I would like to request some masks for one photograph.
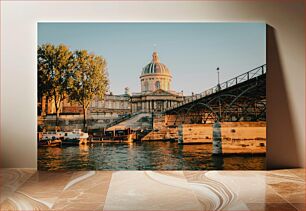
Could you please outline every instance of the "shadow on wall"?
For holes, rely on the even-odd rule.
[[[288,94],[284,76],[284,72],[280,58],[276,35],[276,30],[267,24],[267,94],[267,159],[267,169],[302,167],[302,165],[299,160],[296,137],[294,131],[295,130],[292,118],[293,118],[290,110]],[[296,165],[300,163],[300,167]]]

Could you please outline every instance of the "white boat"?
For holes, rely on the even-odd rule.
[[[74,130],[71,132],[61,132],[62,138],[62,144],[74,145],[81,144],[86,144],[87,142],[88,137],[89,137],[88,133],[85,133],[80,130],[82,129],[76,129],[78,130]]]
[[[57,131],[48,132],[44,132],[40,134],[40,138],[39,139],[40,141],[61,140],[63,145],[64,144],[71,145],[86,144],[89,136],[88,133],[85,133],[80,130],[82,129],[78,129],[68,132],[61,131],[55,132]]]
[[[62,134],[61,134],[57,132],[53,131],[54,132],[43,132],[41,136],[40,140],[45,141],[52,140],[56,140],[61,139],[62,136],[63,138]]]
[[[61,146],[61,139],[62,135],[54,131],[55,132],[39,132],[38,135],[38,146],[41,147],[45,146],[49,147],[57,146]]]

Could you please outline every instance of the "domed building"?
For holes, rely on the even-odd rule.
[[[159,60],[157,52],[153,52],[152,58],[153,57],[152,61],[144,67],[142,73],[140,77],[141,83],[141,92],[155,91],[156,90],[161,89],[166,91],[170,90],[170,88],[172,77],[170,72],[166,65],[163,64],[159,62]]]
[[[125,87],[125,93],[121,95],[114,95],[110,93],[106,94],[103,100],[95,99],[91,102],[87,115],[88,119],[88,128],[94,129],[106,127],[111,122],[127,114],[138,112],[158,112],[175,105],[178,103],[183,101],[183,96],[181,92],[179,93],[175,91],[171,90],[172,75],[167,66],[159,61],[157,52],[153,52],[152,61],[143,68],[140,76],[141,92],[130,94],[129,89]],[[61,114],[62,129],[67,130],[71,130],[71,128],[82,128],[83,114],[82,106],[78,103],[72,103],[66,98],[62,103],[60,112]],[[38,119],[38,125],[42,128],[51,127],[55,121],[55,105],[54,100],[46,98],[46,96],[40,96],[38,103],[38,114],[41,116]],[[73,118],[69,115],[74,115]]]
[[[145,66],[142,71],[140,76],[141,92],[139,93],[133,93],[131,99],[131,103],[132,113],[140,111],[145,112],[161,111],[165,109],[174,105],[183,100],[182,94],[171,90],[171,86],[172,76],[170,71],[166,65],[160,62],[157,52],[153,52],[152,57],[152,61]]]

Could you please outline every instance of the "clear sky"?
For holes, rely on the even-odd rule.
[[[132,92],[140,92],[140,84],[139,77],[144,66],[152,60],[152,53],[155,49],[159,53],[160,62],[165,64],[169,68],[172,73],[172,90],[182,91],[189,96],[191,92],[198,93],[217,85],[217,75],[216,68],[220,66],[220,78],[221,82],[234,77],[266,63],[266,25],[263,23],[38,23],[38,44],[48,43],[57,44],[66,44],[71,50],[84,49],[96,54],[104,57],[108,64],[108,70],[110,82],[110,90],[115,94],[124,94],[124,87],[129,87]]]

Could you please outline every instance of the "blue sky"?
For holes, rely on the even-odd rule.
[[[139,77],[144,66],[152,60],[152,53],[155,49],[159,54],[160,62],[165,64],[172,71],[172,90],[180,91],[183,90],[185,94],[198,93],[217,85],[217,75],[216,68],[220,66],[220,78],[221,82],[227,80],[254,68],[266,63],[266,25],[263,23],[38,23],[38,44],[48,43],[57,44],[66,44],[72,50],[81,49],[85,49],[91,52],[104,57],[108,64],[108,70],[110,82],[110,90],[115,94],[124,94],[124,87],[129,87],[132,92],[140,92],[140,84]]]

